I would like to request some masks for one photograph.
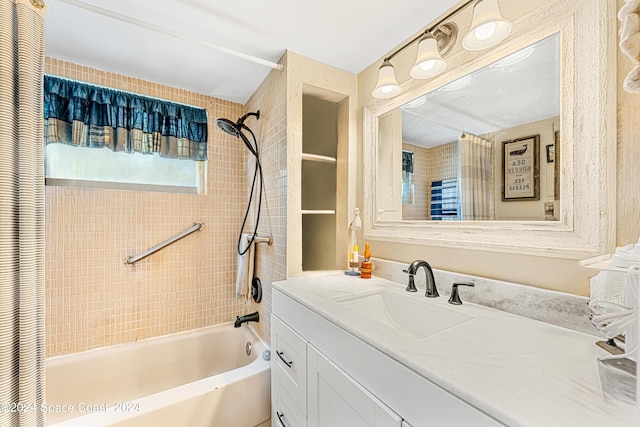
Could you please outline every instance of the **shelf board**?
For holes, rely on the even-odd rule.
[[[319,215],[317,214],[326,215],[331,215],[335,214],[335,210],[303,210],[301,211],[303,215]]]
[[[319,162],[332,163],[336,163],[336,158],[332,157],[314,154],[306,153],[302,153],[302,160],[306,160]]]

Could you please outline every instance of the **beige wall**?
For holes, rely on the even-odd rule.
[[[454,249],[411,244],[376,241],[371,243],[372,255],[407,263],[419,258],[428,260],[433,267],[519,283],[582,295],[588,295],[588,279],[594,272],[578,268],[576,260],[517,254]],[[640,95],[625,94],[621,89],[622,79],[632,66],[629,60],[618,52],[617,113],[618,132],[617,137],[617,204],[602,214],[616,216],[616,240],[618,245],[627,244],[636,240],[640,231],[640,217],[637,213],[640,209],[640,182],[634,163],[640,156],[640,128],[637,124],[637,118],[640,111]],[[374,85],[382,58],[359,75],[359,102],[362,107],[372,99],[370,93]],[[542,2],[501,2],[502,13],[508,18],[522,16],[537,7],[554,2],[550,0]],[[402,84],[407,78],[409,68],[416,53],[410,49],[393,59],[397,77]],[[406,90],[414,90],[426,84],[420,81],[407,82]],[[446,74],[450,72],[460,76],[464,69],[448,70],[438,81],[446,82]],[[471,11],[465,11],[457,17],[461,20],[470,21]],[[473,53],[464,53],[465,58],[469,58],[468,67],[473,68]],[[360,178],[358,203],[362,203],[362,178]],[[618,7],[624,3],[619,0]],[[362,140],[359,147],[362,151]]]
[[[243,170],[245,149],[236,139],[221,132],[215,125],[215,118],[226,117],[234,120],[244,112],[241,105],[120,75],[47,58],[46,73],[206,108],[209,123],[207,195],[188,195],[46,186],[46,286],[46,330],[47,356],[61,355],[234,320],[244,310],[234,297],[235,289],[236,237],[246,199]],[[131,266],[124,266],[125,259],[154,245],[191,226],[195,222],[204,222],[203,229]]]
[[[266,192],[263,198],[261,218],[258,230],[260,234],[271,233],[273,237],[273,245],[259,244],[256,250],[256,263],[255,276],[261,279],[263,287],[263,301],[258,304],[251,302],[251,307],[246,308],[245,312],[250,313],[257,310],[260,314],[260,322],[254,325],[259,334],[268,342],[270,335],[270,318],[272,303],[272,282],[286,279],[287,233],[287,183],[288,179],[287,166],[287,113],[286,94],[287,88],[286,71],[272,70],[267,77],[245,105],[245,112],[260,110],[260,120],[252,118],[244,122],[255,132],[258,142]],[[279,62],[287,67],[286,56]],[[252,174],[253,168],[245,166],[246,171]],[[249,223],[254,224],[255,209]],[[250,185],[248,180],[246,186]]]

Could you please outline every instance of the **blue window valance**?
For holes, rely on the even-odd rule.
[[[149,154],[158,153],[161,157],[197,160],[207,160],[207,117],[206,110],[111,89],[47,75],[44,76],[44,99],[45,143],[61,143],[83,147],[108,148],[114,151]]]

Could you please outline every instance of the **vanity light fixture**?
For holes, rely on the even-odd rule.
[[[480,0],[474,7],[472,22],[470,30],[462,40],[462,44],[465,49],[472,51],[483,50],[495,46],[506,38],[511,31],[512,24],[501,16],[498,6],[498,0]]]
[[[388,59],[385,59],[379,70],[378,78],[378,82],[371,95],[377,98],[390,98],[400,94],[402,90],[396,79],[393,65],[392,65]]]
[[[492,47],[499,43],[507,37],[511,30],[512,24],[501,16],[498,6],[498,0],[468,0],[435,24],[428,28],[424,32],[395,51],[385,58],[379,70],[377,83],[372,92],[373,97],[382,99],[394,97],[402,92],[402,88],[398,84],[393,66],[390,61],[397,54],[418,41],[418,51],[415,63],[410,70],[410,76],[415,79],[422,79],[434,77],[443,72],[447,66],[443,58],[454,46],[457,36],[457,26],[452,22],[444,23],[449,19],[474,2],[473,17],[470,30],[463,39],[462,44],[465,49],[475,51]]]
[[[428,32],[426,35],[422,37],[418,45],[418,52],[415,64],[410,71],[410,75],[415,79],[422,79],[436,76],[445,70],[447,66],[446,62],[442,58],[438,48],[436,39]]]

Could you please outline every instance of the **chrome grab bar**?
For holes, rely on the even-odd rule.
[[[125,259],[125,264],[130,265],[156,252],[173,243],[194,232],[199,230],[203,227],[204,223],[194,223],[194,225],[187,229],[164,241],[135,256],[129,257],[126,261]]]

